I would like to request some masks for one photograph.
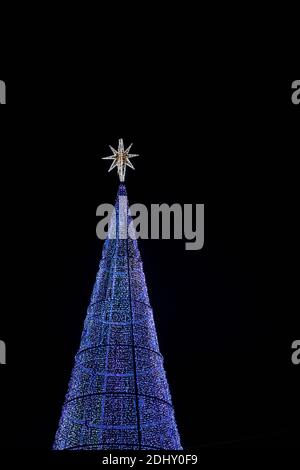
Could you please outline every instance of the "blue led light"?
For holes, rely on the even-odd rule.
[[[125,185],[120,183],[116,204],[116,219],[111,222],[116,224],[116,238],[105,241],[100,265],[85,322],[79,350],[77,354],[54,445],[54,450],[98,450],[121,449],[136,450],[157,449],[178,450],[182,449],[176,423],[168,384],[159,348],[152,310],[150,305],[142,263],[136,240],[119,238],[119,196],[127,196]],[[127,228],[131,220],[129,213],[127,217]]]

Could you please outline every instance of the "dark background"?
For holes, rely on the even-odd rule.
[[[1,109],[2,175],[2,275],[5,280],[0,336],[7,344],[7,366],[1,366],[1,447],[12,449],[51,449],[102,250],[102,242],[96,238],[96,207],[103,202],[114,203],[118,185],[117,171],[107,174],[108,163],[99,157],[109,155],[108,143],[115,147],[120,136],[140,156],[133,161],[136,171],[127,170],[127,188],[130,203],[205,203],[205,244],[201,252],[186,251],[183,241],[141,241],[140,245],[148,287],[184,449],[258,447],[296,447],[299,443],[299,368],[291,363],[291,343],[299,338],[298,309],[292,300],[297,284],[292,271],[297,262],[294,241],[297,218],[296,206],[299,109],[291,104],[291,80],[235,73],[204,77],[185,70],[184,80],[165,64],[165,70],[158,73],[149,67],[131,74],[118,67],[112,71],[47,74],[0,77],[7,82],[7,107]]]

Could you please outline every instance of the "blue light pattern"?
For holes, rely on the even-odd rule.
[[[79,350],[77,354],[54,445],[54,450],[89,450],[124,449],[133,450],[156,449],[181,450],[181,446],[162,358],[159,348],[152,310],[150,305],[142,263],[136,240],[124,239],[118,236],[119,222],[119,196],[127,196],[125,185],[120,183],[115,209],[117,217],[112,219],[109,230],[116,229],[117,237],[105,241],[100,265],[87,314]],[[132,219],[129,213],[125,218],[127,228]],[[128,213],[128,205],[126,200],[126,213]]]

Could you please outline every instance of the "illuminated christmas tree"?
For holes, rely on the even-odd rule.
[[[120,138],[118,150],[111,148],[114,155],[105,158],[113,160],[110,170],[117,166],[121,183],[119,187],[115,208],[115,216],[111,220],[108,237],[104,245],[101,261],[85,322],[79,350],[77,354],[54,445],[54,450],[89,450],[126,449],[131,450],[158,449],[180,450],[181,446],[168,385],[159,348],[152,310],[150,305],[140,253],[137,245],[137,241],[127,236],[129,225],[132,221],[128,208],[126,189],[124,184],[126,165],[133,167],[129,159],[136,155],[129,154],[130,147],[124,151],[123,142]]]

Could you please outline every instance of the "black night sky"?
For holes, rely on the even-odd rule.
[[[205,244],[201,251],[185,251],[184,241],[144,240],[139,243],[159,338],[184,449],[277,447],[294,447],[299,444],[299,367],[291,363],[291,343],[300,336],[296,324],[298,312],[291,299],[297,283],[291,275],[290,263],[296,258],[293,246],[296,191],[296,135],[299,131],[299,111],[290,101],[290,80],[275,80],[254,76],[244,81],[234,74],[220,81],[209,77],[193,77],[188,84],[170,83],[168,75],[152,75],[144,71],[130,80],[120,83],[116,78],[104,86],[99,75],[79,76],[82,96],[79,103],[75,101],[76,84],[63,75],[54,89],[48,86],[52,79],[26,82],[33,97],[30,107],[20,105],[24,90],[23,82],[7,79],[9,106],[0,114],[5,156],[2,161],[2,214],[4,218],[3,273],[7,286],[3,294],[7,304],[2,309],[0,336],[7,344],[7,365],[0,370],[1,390],[1,447],[11,449],[49,450],[52,445],[99,261],[103,243],[96,238],[96,207],[103,202],[114,203],[118,186],[117,172],[107,173],[108,163],[100,159],[109,153],[108,143],[115,146],[120,137],[141,156],[134,160],[136,171],[127,170],[127,188],[130,203],[205,203]],[[47,89],[47,103],[41,102]]]

